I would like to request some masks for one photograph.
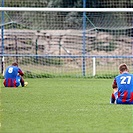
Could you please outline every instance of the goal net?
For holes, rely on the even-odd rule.
[[[133,45],[132,38],[133,34],[132,29],[133,28],[132,21],[133,12],[129,9],[116,9],[108,8],[107,10],[103,8],[94,8],[89,10],[86,8],[43,8],[28,8],[24,7],[19,8],[13,7],[15,8],[0,8],[0,13],[2,14],[0,19],[2,23],[0,24],[1,30],[1,36],[0,43],[1,41],[0,52],[1,59],[0,68],[2,74],[5,68],[13,62],[18,62],[19,65],[28,77],[42,77],[65,76],[70,76],[79,77],[83,76],[90,77],[94,76],[101,77],[112,77],[118,73],[118,66],[122,63],[126,63],[129,67],[131,72],[133,69]]]

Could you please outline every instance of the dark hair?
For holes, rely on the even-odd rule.
[[[18,66],[18,63],[14,62],[13,64],[12,62],[12,66]]]
[[[124,63],[119,66],[119,71],[124,72],[124,71],[128,71],[128,68],[126,64]]]

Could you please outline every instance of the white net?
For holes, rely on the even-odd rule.
[[[4,11],[4,22],[1,26],[4,30],[4,46],[1,45],[2,56],[4,56],[4,68],[9,65],[14,61],[18,62],[20,66],[24,69],[28,76],[36,77],[55,76],[77,76],[75,77],[86,76],[111,77],[118,73],[117,67],[121,63],[127,63],[132,71],[133,44],[132,41],[132,11],[124,12],[126,11],[116,12],[111,12],[87,11],[83,16],[83,11],[78,11],[77,7],[76,11],[64,11],[65,9],[61,11],[32,11],[32,7],[29,11]],[[84,24],[84,20],[86,20]]]

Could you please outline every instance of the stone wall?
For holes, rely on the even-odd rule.
[[[46,55],[44,54],[51,55],[82,55],[82,51],[83,37],[82,31],[74,30],[65,30],[67,31],[61,30],[46,30],[42,31],[24,30],[5,30],[4,37],[4,52],[7,54],[35,54]],[[132,55],[133,53],[133,47],[132,38],[128,36],[122,35],[115,35],[111,34],[108,32],[102,32],[90,31],[90,32],[86,34],[86,54],[89,55],[111,56],[128,55]],[[111,59],[113,58],[111,58],[107,60],[103,59],[99,62],[102,63],[100,64],[109,62],[111,63],[115,61]],[[1,42],[1,37],[0,39],[0,44]],[[0,50],[1,52],[1,48],[0,46]]]

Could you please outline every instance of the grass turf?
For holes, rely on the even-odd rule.
[[[72,78],[52,78],[48,79],[26,79],[29,83],[27,87],[21,88],[23,87],[13,88],[4,88],[1,81],[1,107],[0,111],[1,127],[1,133],[58,133],[104,133],[126,133],[133,132],[133,109],[132,105],[111,105],[109,104],[111,92],[112,92],[111,85],[113,80],[109,79],[87,79],[78,78],[80,79]]]

